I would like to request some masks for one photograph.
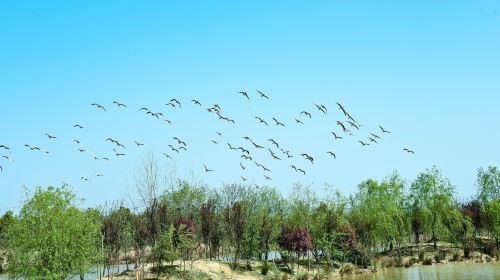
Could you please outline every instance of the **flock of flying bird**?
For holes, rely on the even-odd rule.
[[[253,162],[257,167],[262,169],[265,180],[272,180],[271,175],[271,170],[261,163],[257,162],[252,150],[267,150],[271,158],[278,161],[294,158],[290,151],[285,149],[273,138],[268,139],[269,144],[268,147],[256,143],[253,139],[248,136],[241,137],[247,142],[250,148],[242,146],[237,147],[228,142],[226,144],[229,150],[238,151],[241,161],[239,165],[243,172],[249,167],[246,163]],[[348,136],[353,136],[353,130],[359,130],[364,126],[356,121],[343,105],[337,102],[338,109],[341,111],[346,119],[344,121],[338,120],[336,122],[342,133],[330,131],[336,141]],[[218,103],[205,108],[199,100],[191,99],[192,104],[201,108],[214,115],[217,119],[231,124],[235,124],[235,120],[223,114],[221,107]],[[162,153],[167,159],[173,160],[172,153],[179,154],[188,150],[188,144],[184,141],[177,137],[172,137],[172,144],[167,144],[171,151]],[[372,132],[366,139],[357,141],[363,146],[367,146],[379,143],[382,139],[381,135],[392,133],[379,125],[380,135]],[[109,137],[105,141],[113,145],[113,152],[115,157],[122,157],[126,156],[125,152],[126,146],[116,139]],[[172,121],[168,119],[162,112],[154,112],[144,106],[138,110],[151,117],[165,122],[171,125]],[[73,142],[79,146],[75,149],[81,153],[87,152],[91,153],[94,160],[103,161],[110,161],[110,157],[98,157],[93,153],[84,148],[80,140],[74,138]],[[255,116],[258,124],[266,126],[273,125],[286,128],[286,124],[274,117],[272,119],[273,123],[269,123],[263,117]],[[303,109],[295,120],[295,125],[304,125],[304,119],[312,119],[312,113]],[[2,155],[3,159],[13,162],[11,148],[5,144],[0,144],[0,151],[8,152],[8,155]],[[46,149],[36,146],[25,144],[24,146],[30,151],[36,151],[48,154],[53,154]],[[307,153],[300,153],[300,157],[305,161],[313,165],[315,160],[313,156]],[[175,98],[165,105],[175,109],[182,108],[181,102]],[[318,112],[325,115],[329,114],[326,106],[322,104],[314,104]],[[293,164],[288,166],[298,174],[306,175],[306,168],[300,168]],[[90,104],[97,109],[107,113],[106,108],[102,105],[97,103]],[[269,96],[257,89],[258,98],[269,100]],[[53,141],[58,140],[58,137],[43,131],[49,141]],[[245,91],[237,92],[249,101],[251,100],[249,93]],[[126,105],[117,101],[112,102],[118,108],[127,109]],[[207,173],[215,171],[203,163],[203,171]],[[326,154],[336,159],[337,155],[331,151],[327,151]],[[135,146],[140,147],[146,145],[137,141],[133,141]],[[84,125],[76,124],[72,128],[80,129],[84,129]],[[405,147],[403,150],[409,154],[413,154],[415,152]],[[96,172],[94,175],[101,178],[104,174]],[[79,179],[83,181],[89,181],[87,177],[83,176]],[[219,141],[215,140],[209,140],[214,144],[219,145]],[[246,177],[240,176],[242,181],[249,181]],[[281,154],[276,153],[273,148],[280,150]],[[221,132],[216,132],[219,137],[223,137]],[[0,164],[0,172],[3,172],[3,168]]]

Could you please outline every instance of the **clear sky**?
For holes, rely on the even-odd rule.
[[[319,192],[326,182],[346,194],[355,190],[358,183],[369,178],[380,180],[396,168],[409,182],[425,169],[437,165],[456,187],[461,198],[473,195],[477,167],[500,164],[500,1],[448,1],[1,1],[0,6],[0,143],[11,147],[11,154],[0,149],[0,154],[12,156],[13,162],[0,158],[0,210],[17,209],[23,196],[23,186],[32,189],[38,185],[60,185],[63,181],[72,185],[89,206],[125,197],[133,182],[132,174],[148,151],[156,154],[164,169],[175,168],[178,177],[215,186],[225,183],[241,182],[240,175],[248,178],[250,183],[275,185],[286,194],[294,182],[310,184]],[[274,161],[267,151],[251,151],[256,160],[271,169],[272,182],[266,182],[259,167],[240,159],[240,153],[228,150],[224,143],[251,148],[241,137],[249,135],[259,144],[270,147],[269,138],[274,138],[295,156],[292,160]],[[344,135],[335,123],[345,119],[335,103],[340,101],[355,119],[364,126],[352,136]],[[192,98],[199,99],[205,107],[217,102],[236,125],[226,124],[188,101]],[[378,124],[393,132],[375,145],[363,147],[356,141],[365,139],[371,131],[381,135]],[[165,114],[173,123],[172,127],[137,110],[143,106]],[[188,152],[173,154],[168,147],[175,135],[188,143]],[[114,158],[108,136],[126,145],[124,158]],[[80,139],[84,148],[101,157],[111,157],[110,163],[94,161],[89,153],[79,153],[73,139]],[[259,126],[254,116],[264,117],[271,125],[273,116],[286,123],[286,128]],[[312,120],[303,118],[304,126],[293,123],[303,109],[312,112]],[[48,148],[54,155],[27,150],[24,144]],[[165,105],[172,97],[180,100],[183,108],[174,110]],[[302,159],[299,153],[308,153],[315,157],[314,166]],[[329,111],[325,117],[312,103],[326,104]],[[296,175],[289,164],[306,169],[307,176]],[[108,108],[106,114],[89,105],[96,102]],[[255,89],[260,89],[269,95],[270,101],[259,98]],[[127,109],[119,109],[111,103],[116,100],[126,103]],[[329,131],[337,131],[344,139],[335,141]],[[242,90],[250,92],[250,102],[237,93]],[[56,135],[59,139],[49,141],[42,131]],[[160,156],[167,151],[175,160],[170,162]],[[415,150],[414,157],[401,150],[406,147]],[[337,154],[336,161],[325,153],[330,150]],[[133,140],[145,143],[145,147],[134,147]],[[216,171],[205,174],[203,164]],[[249,167],[245,172],[239,168],[240,161]],[[84,129],[72,128],[77,123],[84,125]],[[95,177],[95,172],[103,173],[105,177]],[[211,144],[212,139],[219,141],[220,145]],[[79,180],[83,176],[90,179],[86,182]]]

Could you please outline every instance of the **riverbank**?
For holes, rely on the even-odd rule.
[[[312,262],[302,261],[299,266],[295,266],[295,272],[293,276],[289,274],[289,272],[284,264],[279,262],[269,262],[268,268],[264,270],[262,262],[250,262],[249,265],[241,263],[238,269],[232,269],[230,263],[218,261],[211,261],[199,260],[186,264],[186,270],[180,269],[184,265],[179,262],[175,262],[171,265],[163,267],[160,276],[152,270],[152,265],[149,264],[144,267],[145,274],[144,275],[145,279],[191,279],[195,280],[214,279],[269,280],[298,279],[336,279],[346,277],[363,277],[373,275],[389,273],[393,271],[418,268],[427,269],[425,267],[431,266],[435,267],[460,264],[465,265],[494,264],[500,267],[500,263],[497,257],[492,257],[483,253],[477,252],[472,252],[469,259],[464,259],[463,256],[451,255],[447,252],[440,256],[438,255],[444,250],[439,250],[435,252],[425,252],[422,256],[422,261],[416,256],[404,256],[398,261],[389,255],[377,257],[374,261],[374,265],[368,268],[360,268],[348,263],[343,264],[337,268],[331,268],[324,266],[319,267]],[[125,280],[136,279],[136,272],[132,271],[116,274],[102,279],[109,280]]]

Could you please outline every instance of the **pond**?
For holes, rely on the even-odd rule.
[[[500,279],[500,263],[474,264],[463,264],[444,264],[428,266],[415,266],[408,268],[393,269],[383,272],[367,275],[354,276],[342,279],[371,280],[407,280],[411,279],[440,280],[464,279],[471,280],[490,280]]]
[[[97,269],[96,271],[92,271],[86,274],[85,276],[85,280],[95,280],[99,278],[99,273],[98,275]],[[111,272],[113,273],[122,272],[126,270],[126,265],[121,265],[119,266],[115,266],[111,268]],[[0,280],[7,280],[9,279],[7,275],[5,274],[0,274]],[[71,279],[73,280],[78,280],[80,279],[79,276],[76,276]],[[133,265],[129,265],[129,268],[133,268]]]

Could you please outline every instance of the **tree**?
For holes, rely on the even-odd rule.
[[[470,218],[462,214],[458,207],[453,207],[443,218],[443,223],[447,229],[447,239],[452,243],[458,244],[463,249],[465,258],[468,258],[470,253],[473,248],[474,242],[474,227]]]
[[[490,234],[495,238],[497,249],[500,250],[500,171],[495,167],[488,167],[487,171],[482,168],[478,170],[477,180],[476,184],[478,189],[478,198],[482,203],[481,213],[484,219],[484,225]]]
[[[74,194],[65,186],[60,188],[49,187],[45,190],[39,187],[32,197],[26,200],[19,214],[19,221],[8,228],[7,235],[8,273],[14,278],[55,280],[68,279],[72,274],[82,275],[94,265],[98,259],[99,225],[93,211],[83,211],[77,208]]]
[[[158,277],[161,270],[161,266],[163,262],[169,262],[171,263],[179,258],[178,252],[174,246],[174,242],[175,228],[171,223],[168,228],[161,233],[158,238],[153,249],[153,255],[155,259],[158,264]]]
[[[437,249],[437,242],[440,235],[445,235],[447,230],[443,225],[443,219],[450,210],[453,202],[453,197],[455,188],[448,179],[443,177],[442,172],[434,166],[433,168],[424,172],[420,173],[412,184],[410,190],[410,196],[409,201],[415,208],[419,209],[419,213],[421,221],[422,230],[426,233],[430,234],[435,250]]]

